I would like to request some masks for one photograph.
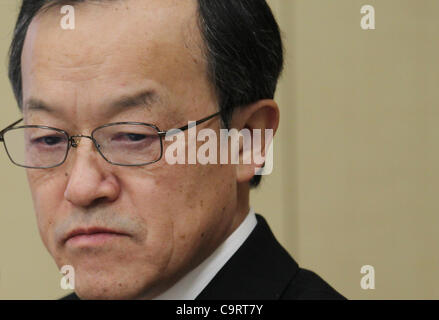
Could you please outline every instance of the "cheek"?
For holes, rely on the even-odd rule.
[[[145,221],[158,219],[157,226],[160,220],[166,220],[172,222],[172,228],[167,236],[168,240],[173,242],[174,250],[174,259],[183,260],[194,253],[205,239],[210,237],[207,233],[221,232],[221,227],[218,223],[223,223],[223,212],[236,204],[236,184],[234,180],[235,169],[231,166],[171,165],[163,165],[159,173],[155,175],[152,184],[148,185],[140,178],[133,180],[127,193],[136,195],[136,199],[131,199],[136,208],[143,208],[140,214],[147,215]],[[140,191],[142,184],[144,189]],[[219,227],[215,229],[214,225]]]
[[[53,239],[51,239],[52,232],[51,231],[55,224],[57,216],[57,213],[62,212],[63,197],[65,181],[61,179],[51,171],[37,171],[27,170],[27,176],[32,196],[34,209],[36,215],[39,231],[45,245],[49,246]]]
[[[170,215],[176,218],[185,212],[189,216],[195,216],[202,211],[209,210],[209,204],[214,204],[217,208],[218,202],[231,191],[234,171],[230,166],[224,166],[180,165],[176,165],[165,165],[161,168],[160,173],[156,174],[152,180],[153,182],[149,184],[140,178],[136,177],[136,179],[130,183],[131,187],[127,191],[127,193],[136,195],[136,199],[131,202],[136,203],[142,203],[148,208],[155,212],[164,211],[166,215]],[[143,185],[143,189],[138,187]]]

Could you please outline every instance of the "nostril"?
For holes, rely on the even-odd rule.
[[[105,197],[100,197],[96,199],[95,199],[87,206],[91,207],[95,207],[100,205],[101,204],[106,203],[104,202],[108,201],[108,198],[104,196]]]

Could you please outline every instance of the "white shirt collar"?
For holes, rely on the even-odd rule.
[[[254,229],[257,223],[256,215],[252,207],[249,212],[249,213],[240,225],[214,252],[198,266],[192,270],[166,291],[153,299],[155,300],[193,300],[198,296],[214,277],[245,241]]]

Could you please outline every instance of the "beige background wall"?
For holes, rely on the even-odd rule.
[[[261,188],[252,193],[252,202],[256,210],[266,216],[279,240],[302,266],[314,270],[350,299],[439,299],[439,269],[438,246],[439,206],[436,193],[439,188],[439,92],[437,88],[439,75],[438,18],[439,0],[270,0],[284,34],[287,56],[287,65],[276,97],[281,106],[282,118],[280,131],[275,141],[275,165],[273,174],[265,179]],[[30,195],[23,170],[10,164],[4,152],[0,151],[0,299],[53,299],[65,294],[59,287],[60,274],[40,241],[34,217]],[[6,56],[18,8],[18,0],[1,0],[0,5],[0,88],[1,106],[0,127],[5,127],[19,116],[6,75]],[[360,28],[360,8],[365,4],[374,5],[376,12],[376,30],[365,31]],[[377,289],[365,291],[360,288],[360,267],[367,264],[375,267]]]

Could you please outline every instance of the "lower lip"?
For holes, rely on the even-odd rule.
[[[112,233],[97,233],[93,234],[84,234],[78,235],[68,239],[65,243],[74,246],[97,246],[102,245],[109,242],[120,239],[121,238],[126,236],[124,235]]]

